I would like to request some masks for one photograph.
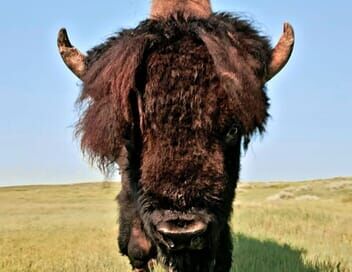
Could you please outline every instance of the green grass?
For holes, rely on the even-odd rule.
[[[240,185],[234,207],[234,215],[232,219],[234,250],[234,263],[232,272],[265,272],[352,271],[352,177],[339,179],[294,183],[249,183]],[[116,242],[117,230],[117,206],[114,200],[120,185],[111,183],[98,183],[66,186],[37,186],[0,188],[0,271],[97,271],[130,271],[128,260],[118,254]]]

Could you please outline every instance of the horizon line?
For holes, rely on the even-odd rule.
[[[106,180],[96,181],[90,180],[92,181],[73,182],[51,183],[26,184],[17,184],[13,185],[9,184],[5,185],[0,184],[0,188],[6,188],[27,187],[38,187],[43,186],[47,187],[62,186],[86,185],[109,183],[121,183],[121,180]],[[337,180],[341,180],[352,179],[352,176],[332,176],[334,177],[315,178],[311,178],[299,180],[270,180],[266,181],[264,180],[243,180],[239,179],[237,183],[292,183],[307,182],[322,181]]]

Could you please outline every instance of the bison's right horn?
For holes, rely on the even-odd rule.
[[[282,35],[278,43],[275,47],[272,52],[272,59],[270,64],[268,68],[268,73],[266,79],[266,81],[268,81],[276,75],[287,63],[292,53],[295,41],[295,37],[293,28],[289,23],[285,23],[284,26],[284,30]]]
[[[63,60],[68,67],[78,78],[82,79],[86,71],[86,64],[85,62],[86,56],[83,54],[77,49],[72,45],[68,37],[67,32],[65,28],[61,28],[58,34],[57,44],[58,44],[59,51]]]

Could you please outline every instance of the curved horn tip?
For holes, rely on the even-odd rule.
[[[59,34],[60,35],[67,35],[67,31],[66,28],[62,27],[61,29],[60,27]]]
[[[283,33],[279,41],[275,47],[272,52],[272,59],[270,65],[269,63],[269,67],[267,76],[265,80],[268,81],[274,77],[287,63],[293,51],[294,46],[295,42],[295,36],[293,27],[287,22],[285,22],[283,26]]]
[[[86,65],[85,62],[86,56],[83,54],[77,49],[72,45],[68,37],[67,32],[65,28],[61,28],[58,33],[57,44],[59,51],[60,54],[62,58],[65,63],[74,74],[81,79],[84,74],[86,69]]]
[[[58,40],[57,38],[58,46],[61,47],[72,47],[72,45],[68,37],[67,31],[66,28],[61,28],[58,33]]]
[[[291,24],[287,22],[285,22],[283,28],[284,35],[292,42],[294,42],[295,37],[295,33],[293,28]]]

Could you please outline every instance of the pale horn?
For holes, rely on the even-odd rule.
[[[285,23],[283,33],[279,41],[275,47],[272,52],[272,57],[270,65],[269,65],[267,74],[266,81],[268,81],[274,77],[287,63],[292,53],[294,46],[295,41],[295,37],[293,28],[289,23]]]
[[[86,69],[86,64],[85,62],[86,56],[73,46],[70,41],[68,37],[67,32],[65,28],[61,28],[58,34],[58,36],[57,43],[61,57],[67,66],[78,78],[82,79],[85,73]]]

